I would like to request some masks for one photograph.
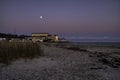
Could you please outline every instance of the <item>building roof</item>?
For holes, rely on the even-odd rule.
[[[31,33],[34,34],[50,34],[48,33]]]
[[[32,33],[32,37],[36,37],[41,36],[41,37],[51,35],[47,33]]]

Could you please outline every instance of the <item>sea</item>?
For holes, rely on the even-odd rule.
[[[109,46],[119,46],[120,48],[120,37],[65,37],[65,39],[66,39],[70,42],[75,45],[96,45]]]

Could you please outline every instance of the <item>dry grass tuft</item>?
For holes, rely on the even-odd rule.
[[[23,58],[24,59],[32,59],[32,58],[41,56],[42,52],[40,45],[36,44],[38,43],[27,42],[23,43],[11,42],[12,43],[6,42],[1,42],[0,45],[0,63],[7,64],[8,64],[12,61],[16,60],[17,59]]]

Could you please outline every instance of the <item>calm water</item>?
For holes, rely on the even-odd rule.
[[[73,42],[120,42],[120,37],[65,37],[68,41]]]
[[[71,44],[78,45],[91,45],[104,46],[120,46],[120,37],[64,37],[69,41],[73,43]]]
[[[120,42],[73,42],[70,44],[79,45],[91,45],[104,46],[120,46]]]

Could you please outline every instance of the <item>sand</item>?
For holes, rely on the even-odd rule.
[[[79,48],[86,49],[86,51],[82,50],[76,50],[68,48],[71,45],[67,46],[69,45],[62,47],[58,45],[57,46],[48,44],[50,45],[41,45],[42,49],[44,50],[44,54],[41,57],[30,60],[25,60],[21,59],[16,61],[9,65],[5,67],[0,66],[0,80],[120,80],[120,68],[119,63],[116,63],[115,60],[111,60],[115,58],[116,56],[118,60],[120,57],[120,50],[119,48],[109,47],[101,47],[91,46],[93,47],[83,46]],[[114,61],[111,63],[106,63],[104,62],[104,58],[109,61]],[[112,63],[114,64],[116,65],[112,65]],[[104,54],[106,55],[103,55]]]

